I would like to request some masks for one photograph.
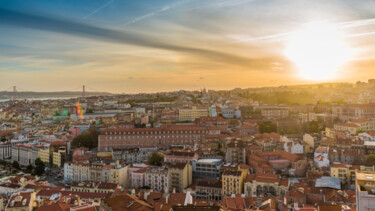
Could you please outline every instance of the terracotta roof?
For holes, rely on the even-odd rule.
[[[49,211],[53,210],[54,211],[68,211],[70,210],[70,206],[66,204],[57,203],[53,203],[53,204],[40,207],[35,209],[35,211]]]
[[[125,210],[129,211],[148,210],[153,211],[153,207],[149,204],[141,200],[135,196],[127,194],[123,195],[122,195],[111,198],[104,199],[102,202],[104,204],[114,211],[121,211]]]

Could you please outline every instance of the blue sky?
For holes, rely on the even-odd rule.
[[[186,0],[182,1],[162,0],[139,0],[135,1],[113,0],[32,0],[0,0],[0,91],[16,84],[29,90],[42,91],[69,90],[73,87],[85,84],[98,90],[120,93],[125,92],[132,93],[206,88],[211,89],[229,89],[237,87],[252,87],[287,84],[312,83],[298,77],[295,65],[284,56],[286,34],[299,29],[304,24],[314,21],[327,21],[337,24],[348,23],[345,33],[352,36],[347,42],[355,53],[342,69],[335,81],[349,81],[364,80],[375,76],[372,66],[373,38],[375,11],[375,3],[371,1],[324,1],[320,0],[306,1],[282,0],[278,1],[262,0]]]

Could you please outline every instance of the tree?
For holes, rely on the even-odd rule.
[[[162,162],[164,158],[163,154],[156,152],[154,152],[149,159],[149,163],[150,165],[161,166],[162,164]]]
[[[12,164],[13,167],[17,169],[21,168],[20,167],[18,162],[16,161],[15,160]]]
[[[367,156],[366,162],[366,166],[374,166],[375,164],[375,155],[373,154],[371,154]]]
[[[43,165],[44,167],[44,165],[43,161],[39,158],[38,157],[35,161],[35,165],[37,166],[38,165]]]
[[[33,168],[33,167],[30,163],[27,167],[27,171],[30,172],[32,172]]]
[[[44,174],[45,170],[45,166],[43,162],[40,158],[37,158],[35,161],[35,174],[39,176],[43,174]]]
[[[98,134],[93,134],[89,132],[89,133],[82,134],[74,138],[72,142],[72,146],[75,147],[86,147],[90,149],[97,147],[98,141]]]

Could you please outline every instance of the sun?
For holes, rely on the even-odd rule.
[[[285,54],[290,60],[294,62],[298,69],[301,77],[308,80],[321,81],[335,78],[340,68],[344,64],[350,59],[350,50],[344,40],[344,33],[338,30],[338,28],[331,24],[324,22],[313,22],[311,23],[305,24],[303,28],[291,34],[286,44]]]

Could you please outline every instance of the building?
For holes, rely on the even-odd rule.
[[[320,144],[322,138],[320,134],[307,134],[307,133],[303,135],[303,141],[309,145],[310,147],[314,149],[318,147]]]
[[[374,119],[375,117],[375,104],[346,104],[344,105],[333,106],[332,109],[332,114],[338,117],[339,119],[343,120],[360,119],[364,118],[369,119]]]
[[[271,120],[283,119],[288,117],[289,115],[289,109],[286,107],[275,107],[271,108],[262,108],[261,111],[261,115],[265,117],[266,119]]]
[[[10,211],[32,211],[33,209],[33,204],[36,198],[36,193],[34,192],[19,192],[12,195],[11,195],[8,203],[6,206],[5,210]]]
[[[357,170],[355,174],[356,176],[356,185],[355,190],[356,188],[357,204],[357,211],[370,211],[375,209],[375,194],[374,190],[375,186],[375,172],[362,172]]]
[[[172,145],[193,145],[204,137],[204,135],[211,134],[220,134],[220,130],[216,128],[212,127],[201,127],[189,125],[164,125],[159,128],[145,128],[123,129],[110,129],[102,131],[99,136],[98,146],[98,150],[109,150],[113,148],[118,148],[141,147],[147,146],[168,147]]]
[[[230,196],[233,194],[241,194],[243,193],[243,189],[244,181],[247,175],[248,171],[248,169],[243,169],[239,167],[241,166],[226,166],[222,175],[222,195],[225,196]]]
[[[319,147],[315,149],[314,156],[314,162],[315,164],[318,168],[327,167],[330,165],[330,161],[328,156],[329,148],[330,147]]]
[[[218,180],[213,180],[209,179],[207,180],[200,180],[196,182],[196,192],[195,190],[196,198],[220,201],[222,197],[222,182]]]
[[[193,176],[195,178],[199,178],[216,179],[220,179],[220,169],[223,164],[224,163],[222,159],[210,158],[206,158],[208,159],[200,159],[192,162],[192,166]]]
[[[349,132],[354,135],[356,135],[358,132],[363,131],[361,132],[371,131],[375,130],[375,122],[374,120],[364,119],[355,119],[357,120],[353,120],[346,123],[340,124],[336,124],[334,125],[334,129],[338,131],[345,131]]]
[[[10,142],[4,142],[6,143],[1,143],[0,146],[0,159],[5,160],[3,159],[8,159],[10,156],[11,158],[12,146]]]
[[[80,192],[101,193],[111,193],[115,191],[117,189],[118,185],[119,184],[102,182],[82,181],[84,182],[74,183],[70,186],[71,191]]]
[[[287,179],[281,179],[279,175],[271,174],[260,174],[256,173],[258,174],[251,174],[247,175],[244,185],[244,192],[246,196],[253,196],[251,197],[260,196],[266,196],[270,194],[274,196],[284,196],[287,191],[289,187],[289,180]]]
[[[248,145],[244,142],[235,140],[236,141],[231,141],[231,142],[227,144],[226,152],[225,157],[225,161],[228,163],[237,164],[246,163],[246,149]]]
[[[170,152],[165,154],[164,157],[164,162],[167,163],[189,163],[193,161],[193,160],[197,160],[199,158],[197,153],[195,151],[187,150],[175,150],[175,149]]]
[[[117,161],[116,164],[111,168],[110,169],[110,178],[109,182],[112,183],[119,184],[125,187],[126,186],[129,179],[128,176],[128,170],[130,166],[128,165],[120,165]]]
[[[152,167],[154,168],[150,168],[145,171],[144,179],[145,181],[144,185],[149,187],[155,191],[160,192],[164,192],[165,189],[169,189],[169,185],[168,168],[164,167]]]
[[[181,192],[190,185],[192,184],[192,166],[188,163],[176,163],[168,166],[168,172],[169,190],[172,191],[177,192]]]
[[[195,119],[202,117],[207,117],[208,115],[208,109],[206,108],[198,108],[194,106],[191,108],[187,108],[179,109],[179,121],[195,121]]]
[[[374,167],[359,166],[355,165],[351,165],[343,163],[333,163],[330,167],[330,175],[331,177],[341,179],[341,182],[345,184],[354,184],[355,182],[355,174],[356,170],[362,171],[366,170],[375,171]]]

